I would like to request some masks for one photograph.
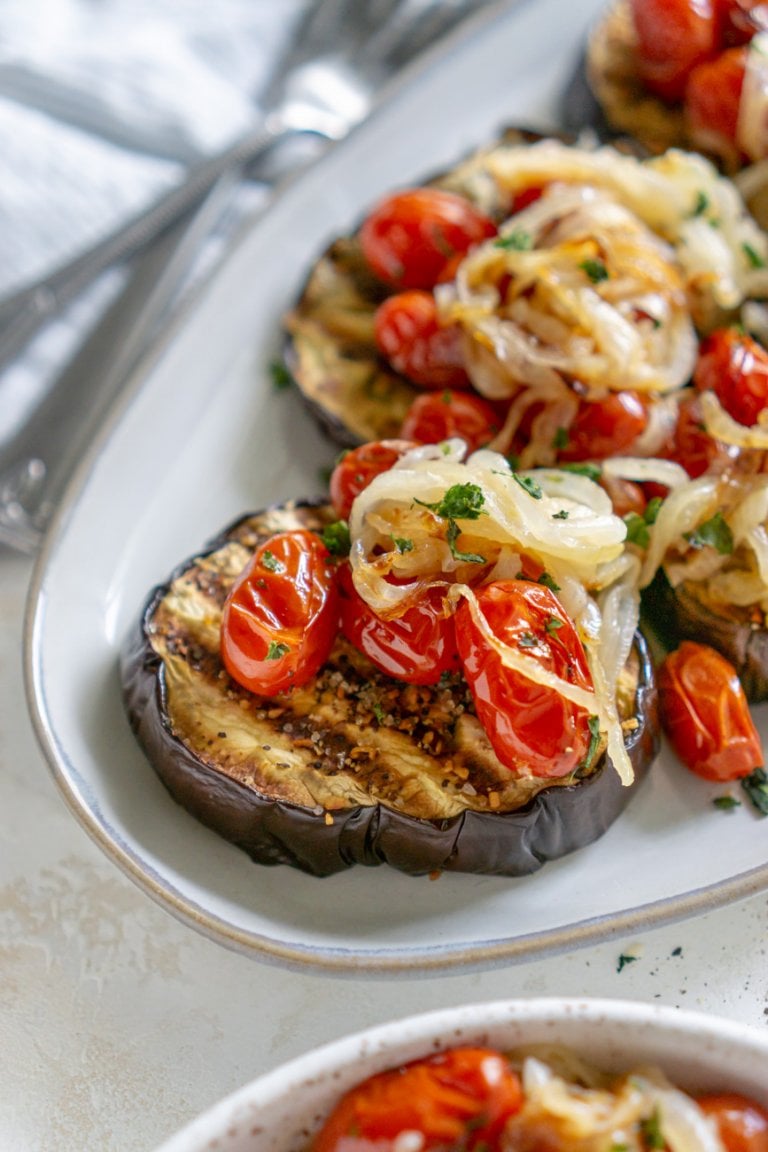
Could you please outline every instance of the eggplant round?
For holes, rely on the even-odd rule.
[[[227,674],[220,660],[218,638],[221,610],[227,591],[256,547],[275,532],[301,526],[318,531],[335,517],[325,504],[286,504],[240,520],[152,592],[122,652],[121,671],[125,702],[131,724],[152,765],[174,799],[198,819],[264,865],[287,864],[321,877],[358,865],[386,864],[413,876],[445,871],[522,876],[597,839],[618,818],[652,764],[659,747],[658,707],[653,667],[644,638],[637,634],[623,692],[627,747],[635,772],[635,783],[624,787],[605,753],[583,778],[561,781],[517,780],[499,764],[474,713],[468,688],[459,673],[430,688],[407,685],[384,676],[341,638],[317,678],[291,693],[268,699],[243,691]]]
[[[748,609],[742,611],[731,605],[727,613],[707,604],[694,584],[685,582],[673,589],[662,568],[643,594],[643,614],[667,647],[674,647],[686,639],[708,644],[717,650],[733,664],[748,699],[754,703],[768,699],[768,630],[753,620]]]

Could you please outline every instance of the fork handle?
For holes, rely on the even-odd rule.
[[[191,168],[182,182],[171,189],[152,204],[84,253],[61,267],[45,278],[16,293],[0,304],[0,370],[21,351],[44,322],[57,314],[103,271],[137,253],[202,202],[221,176],[253,163],[264,155],[282,138],[295,130],[273,116],[258,128],[213,157]]]

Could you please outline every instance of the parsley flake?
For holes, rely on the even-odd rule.
[[[545,631],[550,635],[555,635],[562,626],[563,628],[563,621],[554,616],[550,616],[545,623]]]
[[[526,630],[525,632],[521,633],[518,639],[518,645],[522,648],[532,648],[537,646],[538,642],[534,634]]]
[[[280,572],[284,571],[284,566],[280,560],[279,561],[270,550],[266,550],[261,557],[261,565],[269,571],[274,572]]]
[[[440,517],[453,520],[458,519],[478,519],[481,514],[485,500],[482,490],[478,485],[469,483],[454,485],[447,489],[442,499],[434,503],[430,503],[416,499],[416,503],[428,508]]]
[[[393,537],[392,536],[393,542],[398,553],[403,554],[412,551],[414,546],[412,540],[408,538]]]
[[[274,660],[279,659],[288,654],[290,650],[289,646],[284,643],[270,641],[266,655],[266,660]]]
[[[639,547],[644,549],[648,547],[650,540],[650,535],[647,524],[644,517],[634,512],[630,512],[623,517],[626,527],[626,542],[635,544]]]
[[[592,283],[596,284],[609,279],[609,272],[604,262],[597,259],[588,259],[580,263],[579,267],[587,274]]]
[[[697,193],[695,204],[691,215],[694,217],[704,215],[708,209],[710,204],[709,197],[701,189]]]
[[[641,1122],[641,1129],[645,1145],[649,1152],[661,1152],[666,1146],[666,1141],[662,1131],[660,1114],[658,1108],[655,1108],[653,1112]]]
[[[348,556],[351,546],[351,539],[348,525],[345,520],[338,520],[327,525],[322,530],[321,537],[329,553],[333,556]]]
[[[560,470],[582,475],[596,482],[600,480],[602,473],[601,466],[590,463],[558,463],[556,467]]]
[[[712,803],[715,808],[725,811],[729,811],[741,806],[741,802],[735,797],[729,794],[725,794],[713,798]]]
[[[521,229],[516,229],[504,235],[498,236],[494,242],[495,246],[502,249],[522,251],[532,250],[533,246],[533,238],[531,234]]]
[[[701,549],[705,547],[713,547],[720,555],[729,555],[733,553],[734,543],[732,531],[719,510],[714,516],[700,525],[696,530],[682,534],[693,549]]]
[[[538,578],[537,584],[538,583],[546,587],[554,593],[560,592],[560,587],[548,572],[544,571]]]
[[[630,954],[622,954],[619,955],[616,971],[619,973],[628,965],[637,961],[637,957]]]
[[[557,451],[565,449],[569,443],[569,433],[567,428],[563,427],[558,427],[555,432],[552,442],[552,448]]]
[[[270,363],[269,368],[273,386],[277,390],[284,390],[290,387],[294,382],[293,377],[282,360],[275,360]]]
[[[600,744],[600,724],[599,717],[595,715],[590,715],[587,722],[590,734],[590,739],[586,754],[579,767],[582,773],[589,771],[593,764]]]
[[[742,244],[742,250],[751,268],[756,269],[761,269],[766,267],[766,261],[756,250],[751,244],[746,242]]]
[[[568,519],[569,515],[568,510],[562,509],[561,510],[553,514],[552,518],[562,520]]]
[[[446,539],[453,558],[459,562],[483,564],[486,563],[486,559],[483,555],[467,552],[463,552],[456,548],[456,543],[461,531],[455,520],[450,519],[446,533]]]
[[[512,474],[517,483],[531,496],[535,499],[541,499],[543,494],[540,485],[531,477],[524,476],[514,471]]]

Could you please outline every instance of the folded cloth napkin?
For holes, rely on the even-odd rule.
[[[77,255],[147,204],[183,174],[184,165],[215,152],[259,122],[259,98],[273,65],[303,8],[303,0],[139,0],[4,0],[0,43],[0,299]],[[35,403],[83,330],[117,289],[116,277],[109,275],[66,314],[41,333],[21,359],[0,375],[0,446]]]

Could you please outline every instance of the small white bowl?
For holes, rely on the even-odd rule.
[[[374,1073],[441,1049],[467,1043],[481,1043],[504,1049],[539,1043],[561,1043],[608,1070],[625,1071],[635,1064],[654,1064],[662,1068],[676,1085],[691,1092],[737,1091],[768,1107],[768,1036],[747,1026],[714,1017],[647,1004],[618,1001],[559,999],[534,999],[472,1004],[436,1011],[374,1027],[316,1049],[260,1077],[214,1106],[161,1146],[156,1152],[304,1152],[317,1128],[344,1091]]]

